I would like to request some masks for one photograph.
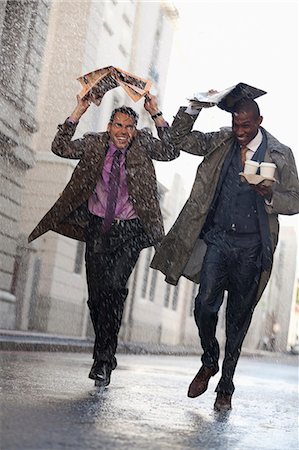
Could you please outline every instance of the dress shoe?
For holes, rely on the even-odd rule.
[[[110,383],[111,372],[112,370],[110,366],[107,362],[99,362],[95,360],[95,361],[91,369],[89,374],[89,378],[95,380],[95,385],[99,387],[104,386],[108,386]]]
[[[203,365],[195,376],[190,385],[188,391],[188,397],[194,398],[204,393],[207,389],[210,378],[215,375],[218,371],[218,369],[208,367]]]
[[[217,395],[214,405],[214,410],[222,412],[232,409],[231,401],[232,397],[232,395],[218,392]]]

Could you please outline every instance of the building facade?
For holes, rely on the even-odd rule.
[[[296,274],[297,252],[297,239],[295,229],[291,227],[281,226],[278,245],[274,255],[274,262],[271,277],[263,295],[255,310],[251,326],[243,346],[250,348],[261,349],[273,351],[286,351],[289,347],[290,342],[294,341],[294,327],[292,323],[295,318],[295,302],[296,294],[295,286]]]
[[[20,275],[20,265],[19,252],[24,243],[23,235],[24,231],[22,223],[20,219],[26,172],[34,166],[34,154],[32,138],[38,127],[35,117],[37,99],[39,90],[39,80],[48,24],[48,18],[50,7],[50,0],[25,1],[9,0],[1,0],[0,5],[0,39],[1,43],[0,56],[1,73],[0,78],[0,148],[0,216],[1,220],[0,239],[0,327],[11,328],[18,326],[18,309],[16,300],[17,290],[17,280]],[[32,272],[27,275],[32,283]]]

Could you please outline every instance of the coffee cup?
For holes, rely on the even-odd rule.
[[[262,162],[260,165],[260,175],[264,177],[265,178],[274,178],[274,177],[276,166],[274,163],[266,162]]]
[[[246,174],[256,174],[257,171],[259,167],[259,163],[256,161],[250,160],[246,160],[245,163],[244,169],[243,173]]]

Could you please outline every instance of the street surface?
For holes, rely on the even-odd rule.
[[[215,396],[214,390],[220,374],[212,378],[208,391],[197,399],[189,399],[186,395],[188,386],[200,366],[199,357],[118,355],[118,367],[112,374],[111,385],[102,392],[95,393],[92,381],[87,378],[91,363],[91,356],[85,354],[18,352],[0,352],[1,370],[1,450],[30,450],[91,449],[154,450],[175,449],[226,450],[292,450],[298,449],[298,379],[297,356],[278,358],[241,358],[235,379],[236,389],[233,399],[233,410],[227,414],[220,414],[213,411]]]

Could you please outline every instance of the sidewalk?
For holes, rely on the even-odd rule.
[[[0,330],[0,351],[28,351],[51,352],[81,352],[92,353],[93,349],[93,339],[81,338],[24,331],[8,330]],[[172,355],[201,355],[200,347],[173,346],[162,344],[145,343],[127,342],[119,341],[117,351],[119,353],[128,354],[149,354]],[[272,352],[261,350],[251,350],[244,348],[242,351],[242,356],[268,358],[272,360],[282,360],[293,365],[298,363],[298,356],[284,352]]]
[[[0,330],[0,350],[5,351],[34,351],[57,352],[85,352],[92,353],[93,349],[93,339],[83,338],[55,335],[33,332],[10,330]],[[144,354],[161,354],[184,355],[194,355],[199,354],[199,348],[195,347],[172,346],[161,344],[143,343],[127,342],[119,341],[117,351],[119,353]]]

